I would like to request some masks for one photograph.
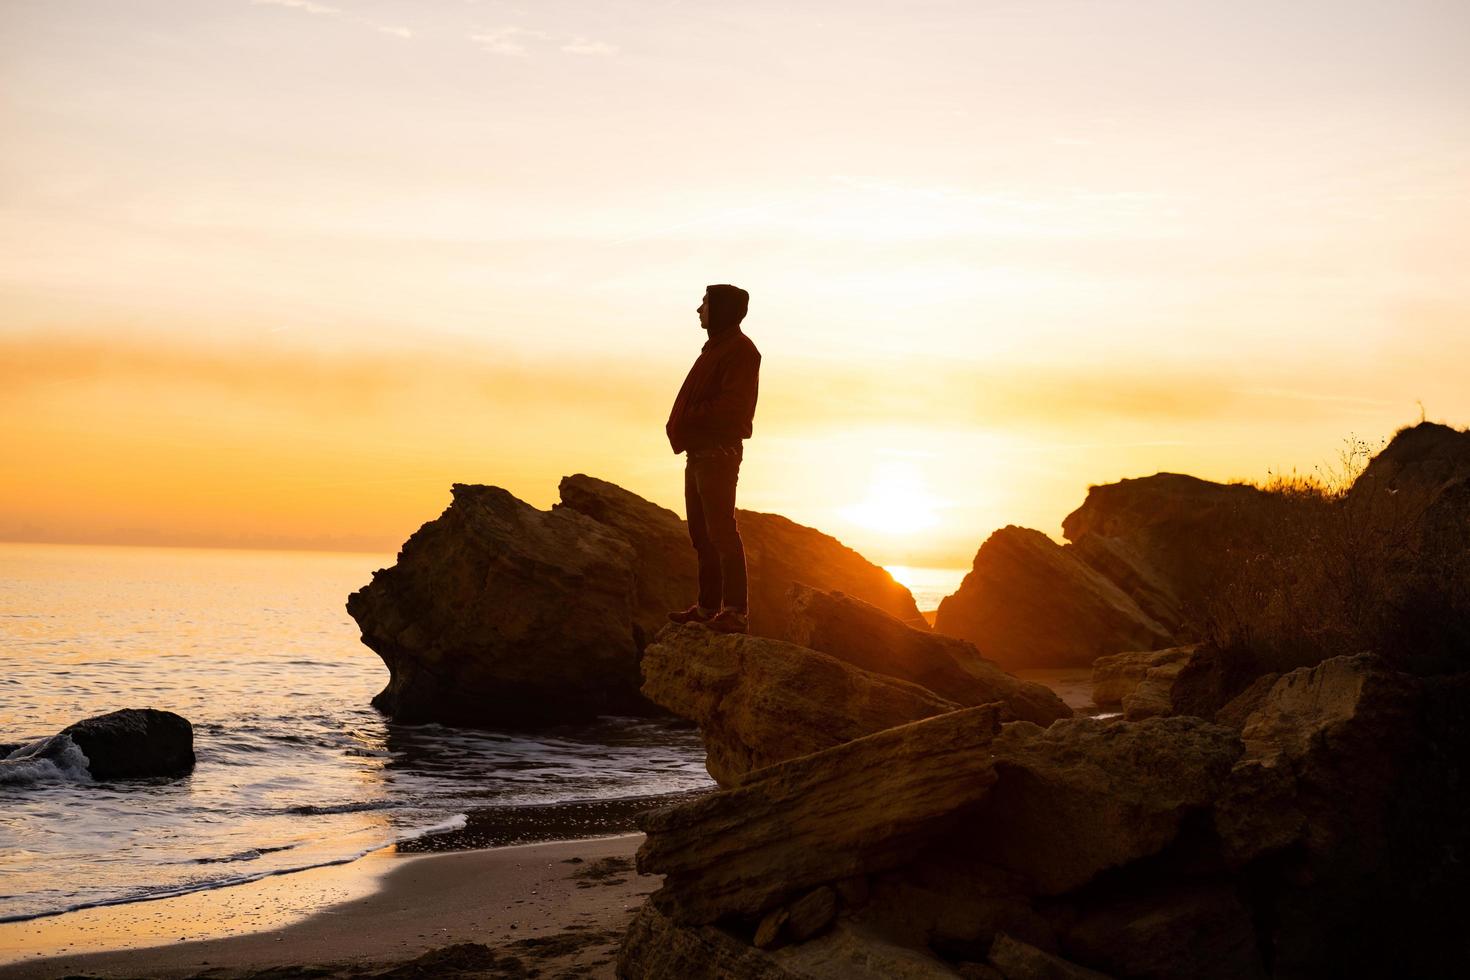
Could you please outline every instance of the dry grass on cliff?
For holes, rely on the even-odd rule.
[[[1267,669],[1285,670],[1334,656],[1372,650],[1415,670],[1442,670],[1470,656],[1470,529],[1464,501],[1448,505],[1426,488],[1377,486],[1368,465],[1377,448],[1350,437],[1335,463],[1308,474],[1277,474],[1256,486],[1271,495],[1276,506],[1264,508],[1268,523],[1257,544],[1232,549],[1220,582],[1204,612],[1202,631],[1208,639],[1252,656]]]

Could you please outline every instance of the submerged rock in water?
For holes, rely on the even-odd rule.
[[[85,756],[88,771],[94,779],[103,780],[179,776],[191,771],[195,763],[192,726],[188,720],[172,712],[149,708],[145,709],[122,709],[75,723],[62,731],[57,739],[67,739]]]
[[[832,656],[868,671],[908,680],[958,704],[967,706],[1003,701],[1016,718],[1045,726],[1057,719],[1073,716],[1072,710],[1047,686],[1017,679],[986,658],[969,641],[910,626],[866,602],[840,592],[826,592],[798,583],[789,592],[792,610],[788,638],[795,643]]]
[[[745,635],[716,633],[702,626],[668,624],[645,651],[642,662],[644,695],[678,716],[699,724],[707,753],[707,769],[721,786],[733,786],[748,772],[922,718],[955,710],[960,706],[906,681],[866,671],[821,653],[778,640]]]
[[[958,590],[941,601],[935,620],[936,631],[969,640],[1004,668],[1086,667],[1099,657],[1124,651],[1158,649],[1173,644],[1173,632],[1143,611],[1136,602],[1113,582],[1039,531],[1010,525],[993,533],[982,545]]]

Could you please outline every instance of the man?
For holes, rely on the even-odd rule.
[[[751,436],[761,354],[739,327],[748,309],[749,293],[730,284],[709,285],[698,311],[700,325],[709,335],[677,396],[665,429],[674,453],[686,452],[685,500],[689,534],[698,558],[698,595],[696,604],[668,616],[675,623],[698,622],[723,633],[749,632],[747,579],[744,551],[735,516],[736,485],[743,454],[742,440]]]

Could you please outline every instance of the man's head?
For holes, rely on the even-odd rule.
[[[698,309],[701,326],[712,334],[739,326],[748,311],[749,295],[744,289],[728,284],[708,285],[702,302]]]

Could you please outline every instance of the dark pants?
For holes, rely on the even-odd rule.
[[[735,516],[736,487],[743,449],[738,446],[723,450],[691,450],[688,454],[685,473],[685,503],[690,538],[698,556],[699,606],[713,610],[728,606],[743,613],[748,611],[747,576],[744,551]]]

